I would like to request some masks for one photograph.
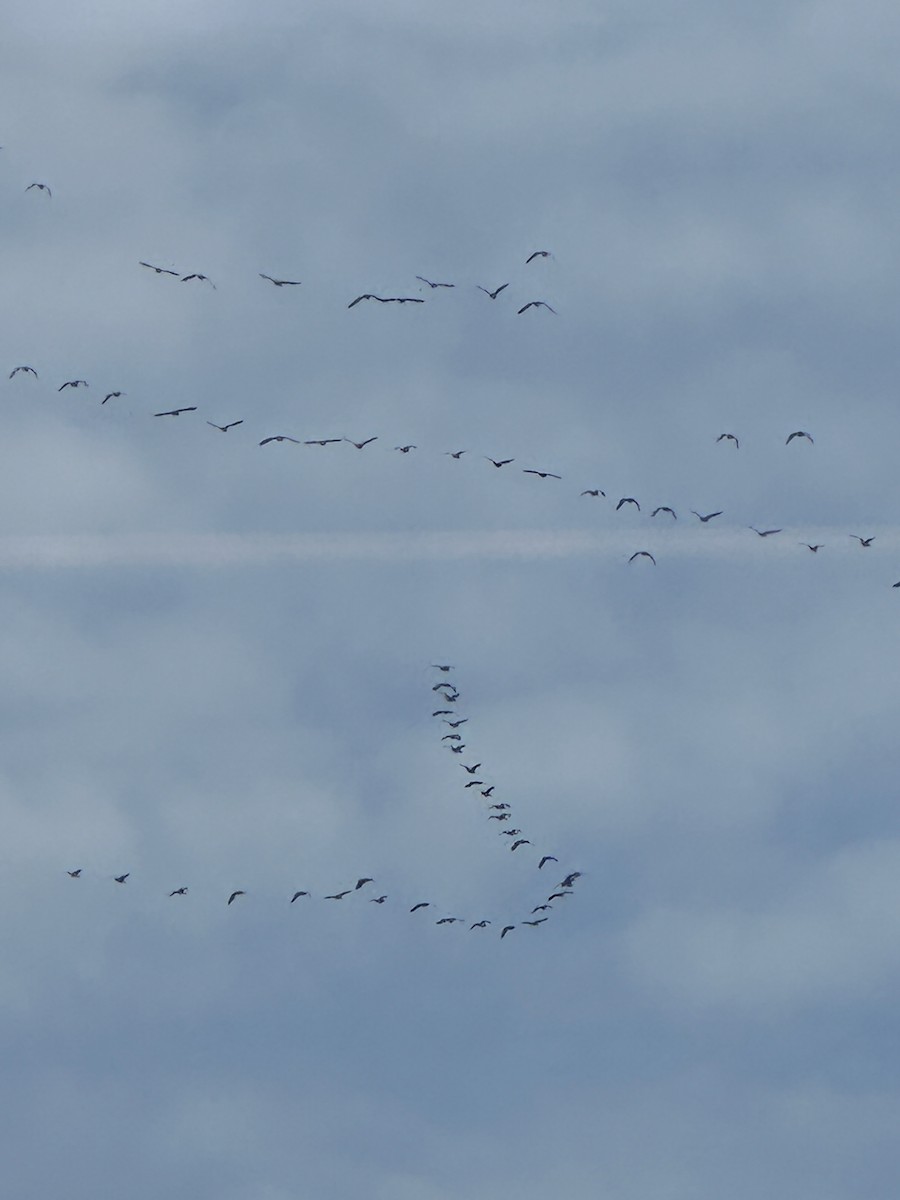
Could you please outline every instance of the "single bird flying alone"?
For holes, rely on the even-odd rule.
[[[67,873],[71,878],[76,879],[80,877],[82,873],[83,868],[78,868],[78,869],[67,871]]]
[[[48,185],[40,182],[33,182],[24,189],[26,192],[35,188],[36,188],[47,193],[48,197],[52,197],[52,192]]]
[[[645,557],[649,559],[655,567],[657,564],[655,558],[650,552],[644,551],[637,551],[628,559],[629,563],[640,557]]]
[[[787,438],[785,444],[789,444],[794,438],[803,438],[807,440],[812,444],[814,444],[814,440],[809,433],[801,430],[799,430],[791,433]]]
[[[299,897],[309,896],[310,892],[302,890],[298,890],[292,895],[290,903],[294,903]]]
[[[722,433],[717,437],[716,442],[720,442],[723,440],[729,440],[735,444],[735,448],[739,448],[739,441],[737,437],[730,433]]]
[[[169,898],[176,896],[182,896],[187,894],[188,888],[185,886],[176,889],[169,893]]]
[[[246,894],[244,890],[236,890],[230,894],[228,899],[227,904],[229,907],[238,896],[242,896]]]
[[[114,877],[115,882],[122,884],[124,884],[128,877],[129,877],[130,873],[125,873],[121,875]]]

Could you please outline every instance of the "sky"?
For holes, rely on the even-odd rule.
[[[899,13],[886,3],[663,3],[327,4],[10,2],[0,54],[0,406],[0,663],[4,739],[0,770],[0,1157],[16,1197],[230,1200],[438,1200],[589,1197],[593,1200],[886,1200],[896,1194],[900,858],[897,804],[900,587],[900,414],[896,402]],[[424,303],[348,305],[364,293]]]

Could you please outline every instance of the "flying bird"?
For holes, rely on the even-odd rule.
[[[373,898],[369,901],[378,904],[383,904],[386,900],[388,898],[386,894],[379,897]]]
[[[563,478],[559,475],[550,472],[546,472],[533,469],[523,469],[523,473],[527,473],[535,475],[543,479],[550,478],[559,479]]]
[[[463,724],[468,722],[469,718],[462,718],[462,719],[446,722],[448,721],[442,722],[447,724],[450,728],[455,729],[459,728]]]
[[[169,898],[178,895],[186,895],[188,891],[188,887],[183,887],[176,889],[169,893]]]
[[[430,906],[430,902],[419,902],[412,907],[409,911],[412,913],[420,909]]]
[[[48,196],[52,198],[52,192],[48,185],[38,182],[34,182],[23,189],[26,191],[36,188],[46,192]]]
[[[505,821],[510,819],[511,813],[503,811],[505,812],[491,814],[488,819],[492,819],[500,821]]]
[[[533,844],[527,839],[519,839],[510,846],[511,851],[515,851],[519,846],[527,844]]]
[[[406,297],[388,297],[390,298],[385,298],[383,302],[390,303],[398,303],[402,304],[409,303],[424,303],[424,300],[420,298]]]
[[[282,279],[277,279],[260,272],[258,276],[270,282],[275,286],[279,288],[286,286],[299,286],[302,282]]]
[[[301,890],[295,892],[292,897],[290,903],[295,903],[296,899],[302,897],[309,896],[310,892]]]
[[[554,900],[562,898],[569,895],[573,894],[571,890],[566,890],[564,891],[559,891],[554,893],[548,897],[548,902],[552,902]]]
[[[538,257],[545,258],[551,257],[551,252],[544,250],[540,250],[532,253],[526,260],[526,265]]]
[[[224,425],[219,425],[210,421],[205,422],[210,426],[226,434],[231,428],[239,426],[243,423],[243,418]]]
[[[71,871],[67,871],[67,874],[72,878],[76,879],[80,877],[83,869],[79,868]]]
[[[507,933],[515,929],[515,925],[509,925],[504,927],[500,935],[501,939],[506,936]]]
[[[733,442],[736,448],[739,448],[739,441],[737,437],[730,433],[721,433],[716,440],[717,443],[723,440],[729,440]]]
[[[785,445],[789,444],[794,438],[804,438],[812,444],[815,442],[809,433],[804,431],[798,430],[790,434],[786,440]]]
[[[455,451],[451,452],[444,452],[445,456],[449,456],[455,459],[459,460],[464,453],[466,453],[465,449]]]
[[[488,295],[490,299],[495,300],[501,291],[508,287],[508,283],[504,283],[492,291],[480,285],[475,285],[487,295]]]
[[[799,543],[800,544],[805,545],[811,552],[815,553],[821,548],[823,544],[815,544],[803,543]]]
[[[58,389],[58,393],[68,387],[77,388],[81,386],[88,386],[87,381],[80,379],[76,380],[65,381]]]
[[[36,378],[38,378],[38,373],[30,366],[17,366],[10,374],[8,379],[11,379],[20,372],[30,373]]]
[[[181,281],[185,282],[193,280],[209,282],[214,291],[216,286],[205,274],[197,273],[193,273],[181,277]]]
[[[363,877],[357,880],[354,890],[359,890],[363,886],[374,881],[371,877]]]
[[[431,690],[434,692],[440,691],[445,688],[450,690],[452,692],[456,690],[454,685],[448,681],[441,681],[434,685],[433,685]]]
[[[463,752],[465,748],[465,743],[461,743],[449,747],[450,751],[458,754]]]
[[[416,449],[418,447],[413,444],[405,444],[407,445],[398,446],[393,449],[405,454],[409,453],[412,449]]]
[[[451,670],[455,667],[451,664],[429,664],[433,669],[437,669],[445,673],[449,672]]]
[[[597,487],[593,489],[587,489],[581,492],[581,496],[603,497],[606,498],[606,493]]]
[[[451,288],[455,287],[455,284],[438,282],[433,282],[421,276],[416,275],[416,279],[428,285],[431,289],[440,288]]]
[[[330,444],[336,444],[342,442],[344,438],[325,438],[323,439],[314,439],[306,440],[303,444],[312,445],[324,446]]]
[[[616,505],[616,511],[618,511],[626,504],[633,504],[640,512],[640,504],[636,499],[628,497],[622,497]]]
[[[507,465],[515,461],[514,459],[502,460],[495,460],[488,456],[485,456],[486,460],[490,462],[497,468]]]
[[[479,763],[469,766],[465,764],[461,764],[466,771],[470,774],[474,775],[475,772],[483,765],[479,762]]]
[[[557,315],[555,310],[548,304],[540,300],[536,300],[528,302],[517,311],[517,315],[520,315],[530,308],[545,308],[555,315]]]
[[[196,411],[197,406],[188,406],[170,410],[159,412],[153,414],[154,417],[172,416],[176,417],[186,412]]]
[[[523,920],[521,923],[526,925],[535,927],[544,922],[548,919],[546,917],[542,917],[534,920]]]
[[[349,438],[343,438],[343,440],[349,443],[359,450],[363,449],[367,445],[377,440],[377,434],[360,442],[356,442]]]
[[[553,861],[554,862],[558,862],[558,860],[555,856],[545,855],[541,859],[538,865],[540,870],[547,862]]]
[[[286,435],[273,435],[263,439],[258,445],[263,446],[272,442],[277,442],[279,443],[287,441],[296,444],[300,444],[299,439]]]
[[[373,294],[362,294],[347,305],[348,309],[353,307],[362,301],[367,300],[377,300],[383,303],[386,301],[382,298]]]
[[[228,899],[227,904],[229,907],[237,897],[247,894],[242,890],[236,890],[230,894]]]
[[[559,886],[563,888],[571,888],[575,881],[582,876],[582,872],[576,871],[567,875],[563,881],[562,880]]]
[[[753,526],[747,527],[755,532],[759,536],[763,538],[782,532],[782,529],[771,529],[762,531]]]
[[[142,261],[138,264],[154,271],[158,274],[162,274],[179,277],[179,272],[172,270],[159,267],[147,262]]]
[[[469,780],[464,786],[465,789],[478,786],[482,786],[485,781],[481,780]]]
[[[519,828],[510,829],[501,831],[501,836],[507,836],[514,837],[520,834],[522,832]]]
[[[864,538],[858,535],[849,535],[854,538],[860,542],[861,546],[866,547],[870,547],[872,543],[875,539],[874,536]]]
[[[433,717],[447,715],[453,715],[453,710],[435,710],[432,714]]]
[[[341,892],[334,894],[328,895],[324,897],[326,899],[339,900],[343,899],[346,895],[350,894],[353,889],[348,889]]]
[[[500,811],[504,811],[509,810],[511,806],[505,802],[489,805],[490,809]]]
[[[101,402],[101,404],[105,404],[109,399],[114,398],[119,398],[125,395],[125,393],[120,391],[113,391],[115,392],[108,393]]]
[[[629,563],[633,562],[637,558],[642,556],[647,558],[655,565],[657,565],[655,558],[650,552],[644,551],[634,552],[629,559]]]
[[[441,739],[441,741],[461,741],[463,736],[456,733],[450,733],[452,734],[444,735]]]
[[[662,512],[669,513],[673,519],[677,519],[677,515],[671,507],[667,506],[659,506],[651,512],[651,518]]]
[[[702,515],[695,510],[691,510],[692,514],[697,516],[702,523],[706,523],[715,517],[722,514],[722,510],[710,513],[706,515]]]
[[[547,904],[543,904],[536,906],[532,909],[532,915],[537,912],[551,910],[553,905]]]
[[[491,786],[481,791],[481,795],[486,798],[490,798],[492,794],[495,789],[495,785],[491,785]]]
[[[458,922],[462,920],[461,918],[449,917],[444,918],[440,919],[436,922],[436,925],[441,925],[450,924]]]
[[[491,924],[490,920],[484,920],[474,923],[470,927],[470,931],[476,928],[484,928]]]
[[[114,879],[117,883],[124,884],[128,877],[130,873],[126,873],[119,876],[114,877]]]

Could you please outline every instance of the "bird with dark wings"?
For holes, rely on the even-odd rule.
[[[263,446],[273,442],[281,443],[282,442],[290,442],[296,444],[300,444],[299,439],[286,435],[273,435],[263,439],[258,445]]]
[[[416,279],[428,285],[431,289],[442,288],[454,288],[456,284],[439,282],[433,282],[417,274]]]
[[[258,276],[272,283],[276,287],[280,288],[286,286],[300,286],[302,281],[297,281],[282,279],[277,279],[260,272]]]
[[[303,441],[305,445],[310,445],[325,446],[331,444],[336,444],[341,442],[346,439],[338,438],[325,438],[323,439],[311,439]]]
[[[526,260],[526,265],[531,263],[535,258],[547,258],[551,257],[551,252],[543,250],[532,252]]]
[[[791,433],[786,440],[786,445],[796,438],[802,438],[808,440],[810,444],[814,444],[814,440],[808,432],[799,430]]]
[[[508,465],[515,461],[514,459],[499,460],[495,460],[489,456],[485,456],[486,460],[490,462],[497,468],[499,468],[505,465]]]
[[[529,309],[534,308],[544,308],[546,309],[555,315],[557,315],[556,310],[551,307],[548,303],[540,300],[536,300],[525,303],[517,312],[517,315],[520,315]]]
[[[716,439],[717,444],[723,440],[729,440],[735,444],[735,448],[739,448],[739,441],[737,437],[730,433],[721,433]]]
[[[172,416],[176,417],[186,412],[196,411],[198,406],[186,406],[177,409],[158,412],[153,414],[154,417]]]
[[[101,402],[101,406],[102,405],[106,404],[109,399],[119,398],[125,395],[125,393],[121,391],[113,391],[115,392],[108,393]]]
[[[360,442],[357,442],[349,438],[343,438],[342,440],[352,445],[359,450],[361,450],[369,444],[377,440],[377,434]]]
[[[47,196],[52,198],[52,192],[48,185],[38,182],[33,182],[24,189],[26,192],[35,188],[36,188],[47,193]]]
[[[623,497],[617,502],[616,509],[617,513],[625,504],[633,504],[640,512],[640,504],[636,499],[629,497]]]
[[[184,282],[195,280],[202,282],[208,282],[213,289],[216,290],[216,286],[205,274],[197,273],[192,273],[181,277],[181,281]]]
[[[162,274],[176,277],[177,279],[179,276],[179,272],[154,265],[144,261],[140,261],[139,265],[152,270],[158,274]]]
[[[531,474],[537,476],[542,479],[551,478],[561,480],[562,476],[558,474],[532,469],[523,469],[523,473]]]
[[[13,378],[18,374],[23,372],[25,373],[29,373],[38,379],[38,374],[35,369],[30,366],[18,366],[12,370],[9,376],[9,380]]]
[[[717,511],[704,515],[702,515],[695,510],[691,510],[692,514],[698,517],[698,518],[702,523],[706,523],[715,517],[722,515],[722,510]]]
[[[507,287],[509,286],[508,283],[504,283],[492,291],[480,285],[475,285],[487,295],[488,295],[490,299],[495,300],[500,293]]]
[[[644,551],[638,551],[631,555],[629,559],[629,563],[640,557],[646,557],[652,562],[654,566],[657,565],[655,558],[650,552]]]
[[[73,388],[77,388],[82,386],[87,387],[88,385],[87,381],[80,379],[75,380],[70,380],[63,383],[57,390],[60,392],[66,388],[70,387]]]
[[[205,422],[210,426],[226,434],[230,429],[243,424],[243,418],[229,423],[225,425],[219,425],[210,421]]]

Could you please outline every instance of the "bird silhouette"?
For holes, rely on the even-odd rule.
[[[52,192],[48,185],[38,182],[33,182],[24,189],[26,191],[36,188],[47,193],[48,197],[52,197]]]
[[[310,894],[308,891],[300,890],[294,893],[291,899],[290,903],[295,903],[296,899],[301,897],[308,896]]]
[[[548,862],[558,862],[558,860],[555,856],[545,855],[541,859],[538,865],[540,870]]]
[[[409,453],[412,449],[416,449],[418,447],[413,444],[405,444],[407,445],[397,446],[393,449],[405,454]]]
[[[606,498],[606,493],[597,487],[593,489],[586,489],[579,494],[582,496],[602,497]]]
[[[383,904],[386,900],[388,898],[386,894],[381,896],[377,897],[371,899],[370,902],[378,904]]]
[[[576,871],[568,874],[559,886],[562,888],[571,888],[575,881],[582,876],[582,872]]]
[[[722,514],[722,510],[710,513],[706,515],[702,515],[695,510],[691,510],[693,515],[697,516],[702,523],[706,523],[715,517]]]
[[[418,910],[430,906],[430,902],[419,902],[412,907],[409,911],[413,913]]]
[[[673,519],[677,519],[677,515],[671,507],[667,506],[659,506],[651,512],[651,517],[655,517],[658,513],[664,512],[670,514]]]
[[[535,475],[541,478],[541,479],[552,478],[559,480],[562,478],[560,475],[548,472],[532,469],[523,469],[523,473],[527,473]]]
[[[849,535],[854,538],[860,542],[861,546],[866,547],[870,547],[872,543],[875,539],[874,536],[864,538],[858,535]]]
[[[540,904],[542,905],[535,906],[532,910],[532,914],[542,911],[552,910],[552,905],[548,904]]]
[[[484,920],[474,923],[470,927],[470,931],[479,928],[484,928],[491,924],[490,920]]]
[[[551,252],[544,250],[540,250],[532,253],[526,260],[526,265],[530,263],[535,259],[540,257],[543,258],[547,258],[551,257]]]
[[[314,439],[306,440],[303,444],[310,445],[325,446],[329,444],[337,444],[343,441],[343,438],[326,438],[322,439]]]
[[[428,285],[431,289],[442,288],[451,288],[455,287],[455,284],[438,282],[433,282],[417,274],[416,279]]]
[[[510,819],[511,814],[508,812],[504,812],[500,813],[495,813],[490,815],[488,819],[491,819],[499,821],[505,821]]]
[[[210,426],[226,434],[230,429],[243,424],[243,418],[229,423],[225,425],[219,425],[210,421],[205,422]]]
[[[80,877],[82,873],[82,868],[77,869],[66,872],[71,878],[76,879]]]
[[[511,852],[516,850],[519,847],[526,844],[531,845],[532,843],[527,839],[518,839],[512,844],[510,848]]]
[[[794,438],[804,438],[812,444],[815,442],[809,433],[804,431],[798,430],[790,434],[786,440],[785,445],[789,444]]]
[[[634,552],[629,559],[629,563],[633,562],[637,558],[642,556],[647,558],[652,562],[654,566],[657,565],[655,558],[650,552],[644,551]]]
[[[370,883],[374,881],[371,877],[362,877],[356,882],[354,890],[358,890],[366,884]]]
[[[464,788],[467,789],[474,787],[479,787],[483,785],[485,781],[481,780],[472,780],[464,783]]]
[[[811,552],[815,553],[821,548],[823,544],[816,544],[802,543],[802,542],[797,544],[805,545]]]
[[[436,920],[436,925],[443,925],[450,924],[458,922],[462,920],[461,918],[451,917],[440,918],[437,922]]]
[[[377,434],[360,442],[357,442],[349,438],[344,438],[342,439],[352,445],[359,450],[363,449],[367,445],[377,440]]]
[[[243,890],[236,890],[230,894],[228,899],[227,904],[229,907],[238,896],[242,896],[246,894]]]
[[[517,315],[520,315],[531,308],[544,308],[556,315],[556,310],[552,308],[549,304],[540,300],[535,300],[526,303],[517,311]]]
[[[771,529],[762,531],[753,526],[747,527],[755,532],[759,536],[763,538],[782,532],[782,529]]]
[[[383,303],[386,302],[383,298],[373,294],[362,294],[348,304],[348,309],[353,307],[362,301],[367,300],[376,300]]]
[[[122,884],[124,884],[128,877],[130,873],[126,873],[119,876],[114,877],[115,882]]]
[[[449,456],[455,459],[459,460],[463,454],[467,452],[465,449],[455,451],[451,452],[444,452],[445,456]]]
[[[716,440],[717,443],[723,440],[729,440],[733,442],[736,448],[739,448],[739,441],[737,437],[730,433],[721,433]]]
[[[544,922],[549,918],[543,917],[533,920],[523,920],[521,923],[526,925],[535,927]]]
[[[186,412],[196,411],[197,406],[187,406],[176,409],[158,412],[153,414],[154,417],[158,417],[171,416],[176,417]]]
[[[296,444],[300,444],[299,439],[286,435],[273,435],[263,439],[259,444],[261,446],[274,442],[278,442],[279,443],[287,441]]]
[[[507,287],[509,286],[507,282],[492,291],[480,285],[475,285],[487,295],[488,295],[490,299],[495,300],[499,294],[501,292]]]
[[[83,386],[88,386],[87,381],[80,379],[75,380],[70,380],[63,383],[57,390],[60,392],[68,387],[75,388]]]
[[[482,765],[480,762],[470,766],[465,764],[461,764],[466,771],[470,774],[474,774]]]
[[[108,393],[101,402],[101,404],[105,404],[109,399],[115,398],[119,398],[125,395],[125,393],[120,391],[113,391],[115,392]]]
[[[187,894],[188,889],[186,886],[176,889],[169,893],[169,898],[176,896],[182,896]]]
[[[636,499],[629,497],[622,497],[616,505],[616,511],[618,511],[626,504],[633,504],[640,512],[640,504]]]
[[[30,366],[18,366],[12,370],[9,376],[9,379],[15,378],[13,377],[22,372],[31,374],[36,378],[38,378],[38,374],[35,369]]]
[[[507,465],[515,461],[514,459],[500,460],[495,460],[488,456],[485,456],[486,460],[490,462],[497,468]]]
[[[181,277],[181,281],[184,282],[195,280],[203,282],[209,282],[211,287],[216,291],[216,286],[205,274],[197,273],[192,273]]]
[[[501,939],[505,937],[508,932],[514,930],[515,926],[513,925],[509,925],[504,927],[500,935]]]
[[[353,889],[348,889],[338,893],[325,896],[324,899],[341,900],[346,896],[350,894]]]
[[[571,890],[566,890],[564,891],[558,891],[554,893],[548,897],[548,902],[552,902],[554,900],[562,898],[569,895],[573,894]]]
[[[485,789],[481,791],[481,795],[486,798],[490,798],[492,794],[495,789],[495,785],[492,785]]]
[[[263,273],[258,273],[260,277],[270,282],[275,286],[279,288],[286,286],[299,286],[302,282],[282,279],[277,279]]]

